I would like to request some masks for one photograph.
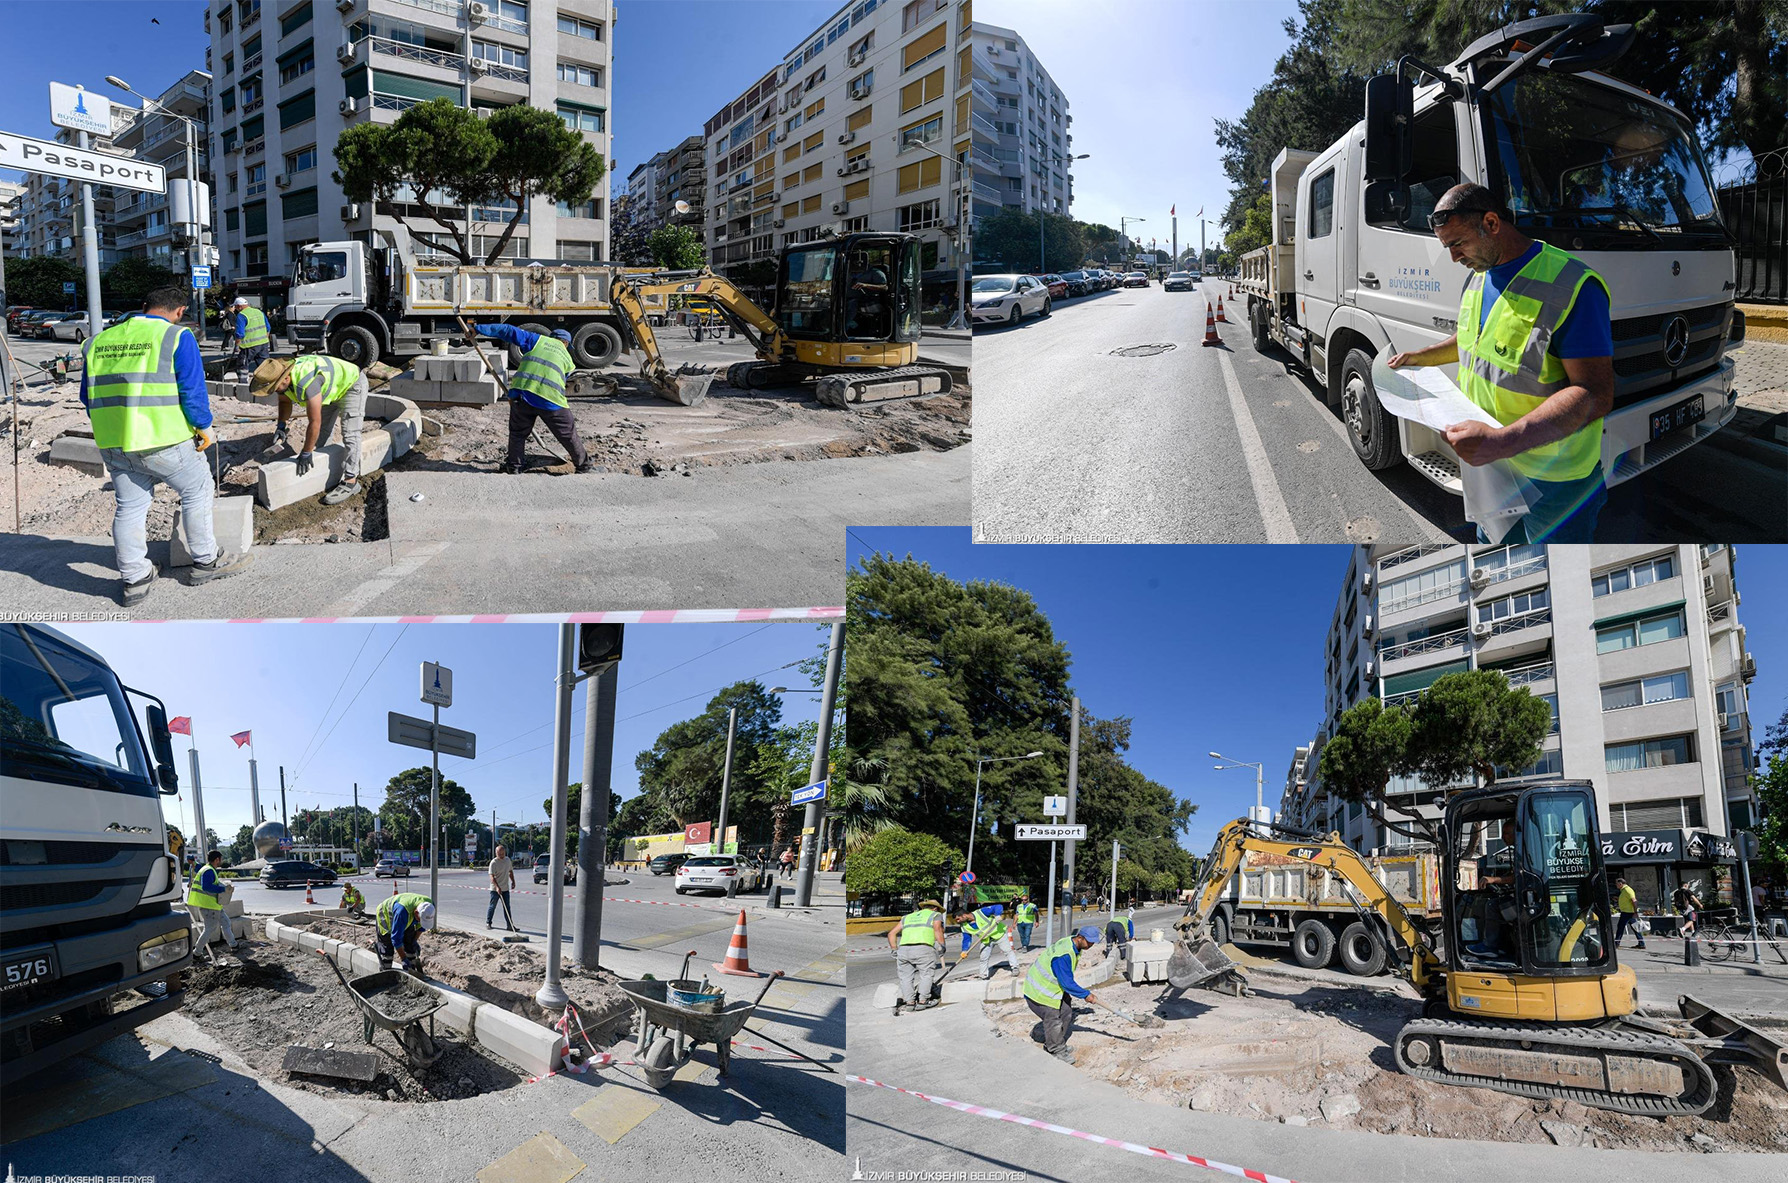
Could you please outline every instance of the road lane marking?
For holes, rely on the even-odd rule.
[[[364,604],[383,594],[411,575],[450,547],[450,541],[440,541],[422,545],[407,557],[384,571],[378,576],[366,581],[351,591],[333,606],[330,614],[337,617],[354,616]]]
[[[1290,515],[1271,468],[1255,423],[1249,411],[1233,366],[1226,352],[1219,352],[1219,360],[1257,504],[1260,510],[1269,543],[1296,543],[1298,539]]]
[[[632,938],[616,942],[632,949],[652,949],[674,944],[678,944],[703,936],[723,931],[730,931],[734,923],[731,919],[719,918],[714,921],[696,924],[640,938]]]

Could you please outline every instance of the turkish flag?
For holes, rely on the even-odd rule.
[[[230,737],[235,743],[238,748],[252,743],[252,735],[251,731],[244,731],[244,732],[232,734]]]
[[[168,721],[168,728],[170,732],[191,736],[191,722],[190,717],[177,717]]]
[[[1170,207],[1170,216],[1177,216],[1177,205]]]

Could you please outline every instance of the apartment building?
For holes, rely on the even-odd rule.
[[[78,261],[82,258],[83,218],[80,181],[27,172],[17,204],[18,218],[16,249],[8,248],[17,258],[67,257]],[[109,269],[119,258],[114,227],[114,202],[128,200],[134,191],[105,185],[92,186],[94,219],[101,271]],[[88,150],[124,157],[135,155],[116,143],[140,117],[140,110],[114,101],[111,105],[112,135],[89,134]],[[59,128],[53,138],[59,143],[78,147],[80,132]]]
[[[0,290],[4,289],[4,258],[16,255],[20,231],[20,216],[26,187],[23,183],[0,180]]]
[[[609,96],[614,6],[607,0],[266,0],[215,0],[205,16],[216,80],[213,114],[221,275],[226,279],[287,275],[302,245],[344,238],[376,243],[375,232],[395,229],[397,219],[364,203],[351,203],[332,180],[334,142],[347,127],[366,122],[391,124],[409,107],[440,96],[479,112],[522,102],[553,111],[610,160]],[[507,249],[510,258],[606,259],[609,239],[606,185],[576,209],[535,198]],[[501,235],[514,208],[508,205],[453,208],[476,253],[488,250]],[[426,252],[433,236],[421,234],[417,246]]]
[[[159,194],[117,189],[111,207],[117,257],[143,257],[162,267],[185,273],[190,263],[205,261],[205,254],[195,252],[189,260],[185,226],[175,224],[172,201],[176,189],[185,189],[188,165],[186,119],[194,121],[192,154],[197,180],[208,189],[214,188],[210,165],[209,115],[212,78],[207,72],[194,69],[146,104],[131,124],[112,139],[115,146],[138,159],[154,162],[167,170],[167,192]],[[192,245],[201,247],[211,232],[201,226],[201,242]],[[211,222],[213,215],[207,212],[203,220]]]
[[[767,283],[765,268],[786,245],[868,230],[911,232],[922,239],[924,269],[967,266],[967,233],[959,213],[968,181],[970,0],[857,0],[844,6],[705,123],[704,136],[708,172],[706,238],[711,267],[745,282]]]
[[[1371,695],[1392,706],[1407,701],[1448,672],[1492,668],[1549,702],[1554,718],[1540,757],[1530,768],[1506,771],[1499,781],[1587,780],[1594,783],[1607,860],[1626,875],[1645,902],[1666,901],[1678,882],[1698,883],[1704,891],[1727,886],[1731,832],[1754,825],[1757,806],[1747,780],[1754,760],[1746,689],[1756,671],[1738,615],[1734,550],[1727,546],[1472,546],[1441,544],[1410,548],[1356,547],[1330,627],[1325,655],[1326,717],[1309,749],[1300,748],[1280,806],[1285,821],[1319,830],[1334,829],[1361,851],[1395,848],[1407,840],[1378,826],[1363,809],[1326,795],[1316,774],[1322,746],[1348,707]],[[1444,789],[1408,778],[1390,785],[1389,799],[1424,816],[1438,816]]]
[[[707,202],[706,140],[700,134],[688,136],[674,148],[657,154],[653,161],[652,228],[667,225],[691,226],[700,234]],[[688,206],[687,212],[678,213],[677,206],[680,201]]]
[[[1027,213],[1040,209],[1067,216],[1072,203],[1072,117],[1066,97],[1017,31],[976,22],[973,28],[972,126],[975,132],[973,214],[977,219],[1009,207]]]

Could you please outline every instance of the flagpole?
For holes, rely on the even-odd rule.
[[[205,865],[209,850],[202,801],[202,784],[199,759],[193,725],[189,716],[188,720],[189,760],[193,782],[195,839],[198,843],[195,859],[195,873]]]

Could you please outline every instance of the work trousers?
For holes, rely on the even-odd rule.
[[[207,949],[216,940],[221,938],[229,949],[234,950],[237,942],[228,914],[221,909],[201,908],[194,907],[189,910],[195,912],[202,918],[203,926],[201,941],[201,949]]]
[[[1030,923],[1018,922],[1016,925],[1019,943],[1026,952],[1031,948],[1031,937],[1034,925]]]
[[[196,563],[209,563],[218,556],[213,533],[213,475],[205,456],[189,438],[151,451],[129,452],[112,448],[100,449],[102,458],[112,478],[115,500],[113,535],[119,572],[125,582],[134,582],[150,574],[153,568],[147,558],[147,518],[156,485],[166,483],[179,495],[185,522],[188,549]]]
[[[540,408],[519,397],[511,397],[510,401],[509,420],[509,437],[505,468],[512,472],[521,472],[528,438],[536,421],[544,421],[554,436],[566,450],[574,465],[582,466],[588,457],[578,434],[575,418],[570,408]]]
[[[489,893],[489,900],[487,908],[487,926],[492,922],[500,897],[509,927],[513,927],[512,922],[512,912],[510,906],[510,891],[493,888]]]
[[[271,355],[271,345],[264,345],[239,350],[237,373],[243,381],[250,377],[258,366],[268,360]]]
[[[390,969],[397,953],[389,934],[379,933],[375,935],[375,947],[382,969]],[[402,952],[408,966],[419,956],[419,941],[414,927],[406,931],[406,937]]]
[[[930,1000],[939,960],[937,949],[928,943],[898,946],[896,953],[900,999],[907,1002],[926,1002]]]
[[[1053,1055],[1065,1048],[1073,1025],[1073,1012],[1070,998],[1064,994],[1058,1006],[1052,1008],[1027,997],[1026,1003],[1042,1022],[1046,1050]]]
[[[344,450],[342,483],[353,483],[359,478],[361,461],[361,440],[364,423],[365,406],[369,391],[366,377],[363,372],[354,385],[337,401],[323,405],[318,431],[317,447],[325,447],[336,424],[340,423]]]
[[[1015,975],[1018,971],[1018,964],[1014,953],[1012,937],[1009,932],[993,943],[981,942],[981,949],[979,959],[982,979],[991,978],[995,949],[1003,951],[1009,967]]]

